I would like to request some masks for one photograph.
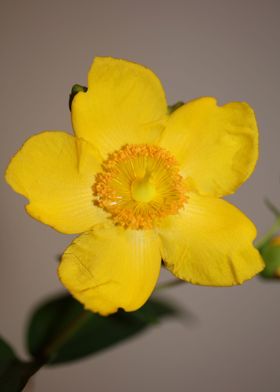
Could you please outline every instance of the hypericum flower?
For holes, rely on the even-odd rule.
[[[72,120],[75,136],[62,132],[44,132],[30,138],[12,160],[6,174],[6,179],[15,191],[27,197],[30,203],[25,207],[30,215],[64,233],[83,233],[66,249],[59,267],[59,277],[66,287],[86,308],[104,315],[114,312],[120,307],[130,312],[141,307],[151,294],[158,278],[162,259],[169,270],[178,278],[200,285],[227,286],[239,284],[255,275],[263,268],[262,258],[252,244],[256,234],[255,226],[237,208],[219,198],[235,191],[252,173],[258,156],[258,134],[254,113],[248,104],[235,102],[219,107],[214,98],[206,97],[193,100],[169,114],[164,92],[159,80],[150,70],[140,65],[123,60],[108,58],[96,58],[89,72],[88,92],[78,92],[72,103]]]

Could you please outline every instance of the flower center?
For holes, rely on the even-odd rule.
[[[131,185],[131,193],[132,197],[135,201],[142,202],[148,202],[152,201],[155,197],[157,193],[156,194],[156,189],[155,182],[152,180],[150,175],[146,174],[143,178],[139,178],[134,180]]]
[[[185,190],[183,184],[183,179],[180,175],[177,162],[173,156],[167,151],[157,146],[145,144],[137,145],[125,145],[119,150],[110,155],[108,159],[103,163],[103,171],[97,174],[93,190],[95,204],[108,212],[115,223],[126,228],[137,229],[150,229],[155,226],[160,219],[167,215],[176,214],[186,201]]]

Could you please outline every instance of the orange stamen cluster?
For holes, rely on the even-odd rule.
[[[150,229],[156,225],[159,219],[172,214],[176,214],[186,201],[185,190],[183,184],[183,179],[179,172],[178,164],[174,157],[167,151],[157,146],[145,144],[138,145],[125,145],[119,150],[110,155],[108,159],[103,163],[103,171],[96,176],[96,180],[93,188],[95,204],[109,213],[115,224],[120,225],[126,228],[137,229]],[[137,187],[141,183],[141,188]]]

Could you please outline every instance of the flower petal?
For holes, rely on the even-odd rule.
[[[94,231],[85,233],[76,239],[64,254],[59,269],[59,276],[62,282],[75,298],[84,304],[85,308],[104,315],[116,312],[120,308],[130,311],[136,310],[143,305],[151,294],[158,278],[161,262],[160,250],[158,237],[153,231],[127,230],[111,225],[97,227]]]
[[[12,159],[6,172],[6,180],[15,191],[25,196],[30,202],[26,207],[29,214],[36,219],[64,233],[78,233],[90,229],[94,224],[99,223],[105,219],[105,213],[93,204],[92,189],[95,174],[100,168],[100,158],[89,143],[78,139],[64,132],[44,132],[30,138]]]
[[[248,104],[237,102],[229,103],[223,106],[217,106],[215,98],[201,98],[189,102],[177,110],[172,114],[162,137],[160,145],[173,153],[182,166],[182,173],[186,178],[189,189],[194,190],[204,195],[220,196],[232,193],[250,176],[255,166],[258,155],[258,131],[254,113]]]
[[[167,218],[159,230],[159,234],[162,242],[162,256],[166,263],[168,269],[178,277],[196,284],[216,286],[228,286],[239,284],[252,277],[263,269],[263,262],[257,250],[253,247],[252,242],[257,234],[252,222],[234,206],[221,199],[203,197],[196,195],[191,195],[184,209],[179,215]]]
[[[163,127],[162,123],[167,113],[167,105],[163,89],[159,80],[152,71],[140,65],[123,60],[106,57],[97,57],[93,63],[88,76],[88,91],[78,93],[75,97],[72,104],[72,116],[73,126],[77,136],[86,139],[99,149],[104,159],[110,153],[118,149],[125,144],[142,143],[153,143],[158,140]]]

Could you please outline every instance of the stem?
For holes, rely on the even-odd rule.
[[[280,217],[280,211],[270,200],[266,198],[265,201],[264,199],[266,205],[269,209],[274,215],[277,219],[278,218]]]
[[[279,231],[280,227],[280,216],[279,216],[274,223],[270,229],[264,236],[261,240],[257,242],[256,247],[260,249],[263,245],[264,246],[267,241]]]
[[[33,361],[27,364],[27,369],[29,376],[28,382],[30,382],[30,377],[32,376],[44,366],[49,363],[63,344],[87,321],[91,314],[89,311],[84,310],[57,334],[52,337],[39,354],[35,357]]]

